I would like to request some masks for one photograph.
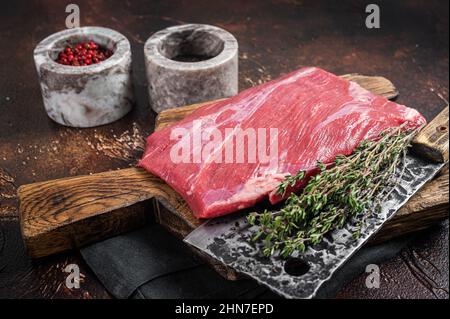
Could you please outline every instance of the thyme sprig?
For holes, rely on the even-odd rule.
[[[299,170],[296,175],[292,176],[293,175],[287,175],[284,180],[279,185],[277,189],[277,193],[280,195],[285,195],[286,191],[287,191],[288,187],[293,187],[300,181],[305,177],[306,171],[304,170]]]
[[[361,229],[365,221],[374,211],[368,207],[375,207],[376,201],[388,194],[399,174],[396,174],[410,144],[418,129],[405,131],[403,126],[383,132],[377,140],[363,140],[350,156],[339,155],[330,166],[319,162],[317,166],[317,174],[311,177],[300,194],[291,193],[282,208],[275,212],[251,213],[248,217],[249,224],[259,226],[253,240],[264,242],[263,253],[268,256],[278,253],[284,257],[291,256],[295,251],[302,252],[309,245],[320,243],[325,235],[331,231],[342,227],[352,220],[355,238],[359,237]],[[301,170],[294,176],[289,175],[279,186],[277,190],[279,194],[284,195],[288,187],[292,187],[305,178],[305,171]]]

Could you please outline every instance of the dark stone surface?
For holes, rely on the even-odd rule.
[[[72,129],[60,126],[49,119],[44,109],[33,59],[33,49],[38,42],[48,35],[65,27],[65,3],[53,1],[16,1],[3,3],[0,13],[0,143],[0,297],[38,297],[77,298],[108,297],[107,293],[76,252],[54,256],[32,262],[27,258],[20,238],[17,209],[16,188],[25,183],[125,167],[134,164],[143,151],[143,139],[153,128],[154,114],[148,104],[142,43],[154,32],[175,24],[194,22],[216,25],[230,31],[239,41],[239,73],[240,89],[261,83],[301,66],[315,65],[338,74],[356,72],[368,75],[382,75],[390,79],[400,91],[398,102],[417,108],[429,119],[438,113],[444,106],[439,94],[448,99],[448,1],[378,1],[381,11],[381,30],[364,28],[366,2],[360,1],[303,1],[289,0],[244,2],[227,0],[206,4],[202,1],[191,1],[188,6],[184,1],[161,2],[133,1],[76,1],[80,7],[82,25],[97,25],[113,28],[128,37],[132,46],[136,105],[132,112],[116,123],[94,129]],[[344,298],[448,298],[448,225],[426,231],[394,260],[382,265],[382,287],[368,290],[364,285],[365,275],[360,276],[346,286],[337,297]],[[64,268],[68,263],[78,263],[84,276],[80,290],[68,290],[64,284],[65,277]]]
[[[359,275],[351,282],[341,289],[337,296],[339,298],[368,298],[373,299],[388,298],[392,299],[407,298],[436,298],[449,299],[449,262],[448,237],[449,227],[448,220],[417,235],[419,236],[405,248],[398,255],[387,262],[380,265],[380,287],[372,289],[365,288],[365,282],[367,274]]]

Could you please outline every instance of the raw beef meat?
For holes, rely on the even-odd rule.
[[[330,164],[338,154],[350,155],[363,139],[377,138],[383,130],[406,123],[405,127],[412,128],[425,124],[425,119],[415,110],[373,94],[354,83],[315,67],[310,67],[297,70],[278,79],[246,90],[229,99],[209,104],[197,110],[181,121],[170,127],[165,128],[150,135],[147,140],[146,151],[139,165],[164,180],[185,199],[196,216],[200,218],[209,218],[227,214],[251,206],[267,197],[274,203],[281,199],[275,194],[277,187],[287,174],[295,174],[302,169],[309,174],[313,173],[318,161]],[[257,133],[259,149],[256,160],[254,150],[248,146],[253,136],[249,134],[238,140],[236,132],[250,132]],[[259,131],[267,133],[259,135]]]

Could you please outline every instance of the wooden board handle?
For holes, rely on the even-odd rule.
[[[449,107],[447,106],[444,110],[427,125],[423,128],[415,138],[413,144],[414,151],[418,154],[436,162],[447,162],[449,158]]]
[[[18,188],[18,196],[20,204],[22,234],[30,255],[34,257],[44,256],[63,249],[75,248],[93,240],[107,237],[109,231],[113,234],[119,233],[121,229],[125,230],[142,225],[146,219],[144,209],[121,210],[116,214],[108,213],[154,197],[170,200],[174,192],[160,179],[139,168],[129,168],[90,175],[73,177],[24,185]],[[137,216],[127,216],[127,214],[140,214]],[[128,220],[132,221],[133,225],[129,224]],[[104,214],[108,216],[101,216],[101,223],[99,217]]]

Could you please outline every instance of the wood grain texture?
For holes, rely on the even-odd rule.
[[[397,89],[392,82],[384,77],[378,76],[366,76],[356,73],[348,74],[340,76],[346,79],[357,83],[364,88],[375,94],[380,95],[388,99],[393,99],[397,97],[399,93]]]
[[[447,162],[449,158],[449,106],[447,106],[417,135],[413,142],[413,146],[417,154],[437,162]]]
[[[161,180],[136,167],[90,175],[67,178],[44,182],[35,183],[21,186],[18,190],[21,230],[30,255],[34,257],[40,257],[72,248],[76,248],[93,241],[106,238],[143,225],[147,218],[149,211],[145,205],[131,206],[154,196],[173,196],[173,191]],[[129,209],[117,210],[125,207]]]

